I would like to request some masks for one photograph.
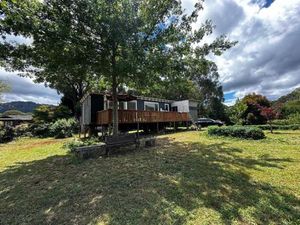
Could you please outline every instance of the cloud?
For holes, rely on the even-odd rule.
[[[216,26],[216,30],[213,36],[209,40],[221,34],[226,34],[230,39],[240,41],[237,45],[228,51],[221,57],[213,57],[213,60],[217,63],[225,93],[235,93],[235,97],[243,97],[246,93],[257,92],[263,94],[271,99],[275,99],[284,94],[288,93],[300,85],[300,47],[299,43],[300,31],[300,0],[275,0],[211,0],[205,2],[205,8],[201,20],[195,25],[198,26],[205,19],[211,19]],[[227,100],[232,102],[232,98]]]
[[[300,86],[300,47],[299,43],[300,31],[300,0],[206,0],[204,11],[201,12],[199,21],[193,27],[198,27],[205,19],[211,19],[216,26],[214,35],[206,39],[209,41],[222,34],[226,34],[230,39],[239,41],[239,43],[220,57],[212,57],[219,67],[220,79],[224,87],[225,94],[230,93],[230,98],[228,97],[226,102],[232,103],[237,97],[242,97],[248,93],[255,92],[263,94],[271,99],[275,99],[282,95],[287,93]],[[7,101],[16,100],[31,100],[46,103],[56,103],[60,101],[56,91],[45,87],[41,84],[34,84],[29,78],[21,78],[12,73],[7,73],[0,69],[0,80],[6,80],[12,85],[12,91],[4,96]],[[198,0],[183,0],[183,5],[189,13]],[[31,43],[31,38],[22,39],[18,38],[16,42]],[[16,37],[8,37],[13,41]]]
[[[11,89],[10,92],[4,93],[3,96],[4,101],[33,101],[39,103],[50,104],[54,104],[54,105],[58,104],[60,100],[60,96],[58,95],[56,90],[49,88],[46,87],[42,84],[38,84],[34,83],[31,79],[23,77],[18,76],[16,73],[7,72],[3,70],[0,70],[0,79],[10,85]]]

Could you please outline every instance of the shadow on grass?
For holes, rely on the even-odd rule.
[[[227,148],[225,144],[211,145],[177,143],[164,138],[156,149],[132,152],[130,153],[76,163],[71,156],[54,156],[43,160],[19,164],[0,173],[0,224],[94,224],[102,222],[108,224],[183,224],[192,219],[197,219],[198,215],[191,216],[200,208],[203,214],[211,214],[208,221],[217,221],[224,224],[230,224],[234,222],[242,224],[297,224],[300,220],[299,201],[296,197],[265,183],[252,181],[245,170],[250,168],[259,170],[265,167],[276,169],[284,169],[283,164],[293,162],[289,159],[277,159],[266,155],[258,159],[238,157],[243,150],[239,149]]]

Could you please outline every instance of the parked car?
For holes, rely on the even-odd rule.
[[[205,127],[215,125],[219,126],[223,126],[224,124],[224,123],[218,120],[214,120],[209,118],[198,118],[198,119],[195,124],[198,126]]]

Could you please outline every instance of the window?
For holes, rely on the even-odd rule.
[[[105,108],[109,109],[113,109],[113,101],[108,100],[107,103],[107,107]]]
[[[159,104],[156,102],[144,102],[144,110],[147,111],[159,111]]]
[[[127,102],[127,109],[130,110],[137,110],[137,102],[138,101],[135,100]]]
[[[126,110],[127,110],[127,102],[125,102],[121,101],[123,102],[118,102],[119,108],[119,109]]]
[[[126,110],[127,108],[127,102],[118,102],[118,109],[121,109]],[[106,104],[106,109],[113,109],[113,101],[108,100]]]
[[[164,110],[166,111],[170,111],[169,106],[169,104],[165,104]]]

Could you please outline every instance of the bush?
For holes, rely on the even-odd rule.
[[[43,123],[41,124],[33,124],[30,126],[30,130],[33,135],[33,136],[40,137],[49,137],[51,136],[50,131],[50,125],[52,125],[47,123]]]
[[[83,140],[82,138],[81,140],[75,139],[69,142],[64,145],[65,148],[70,150],[72,153],[76,148],[80,147],[93,145],[98,144],[99,144],[99,139],[95,138],[90,138],[86,139]]]
[[[299,130],[300,128],[300,124],[295,124],[291,125],[272,125],[273,130]],[[257,125],[259,126],[254,126],[252,127],[256,127],[263,130],[270,130],[270,125]]]
[[[265,136],[262,130],[256,127],[251,127],[233,126],[229,126],[227,127],[209,127],[208,132],[209,135],[224,136],[241,138],[246,139],[252,139],[256,140],[265,138]]]
[[[30,131],[30,128],[28,124],[21,124],[19,125],[14,128],[16,138],[17,137],[33,136],[32,135]]]
[[[287,119],[275,120],[271,123],[273,124],[278,125],[300,125],[300,113],[295,113],[290,115],[289,115]]]
[[[15,136],[15,133],[13,128],[9,126],[7,126],[3,128],[0,131],[0,143],[5,143],[13,140]]]
[[[300,124],[300,113],[298,113],[300,112],[289,115],[287,120],[289,124]]]
[[[78,125],[77,121],[74,119],[60,119],[53,123],[50,127],[50,134],[56,138],[63,138],[72,137],[72,136]]]

